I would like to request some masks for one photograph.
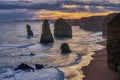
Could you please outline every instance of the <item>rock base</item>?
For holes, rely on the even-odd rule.
[[[52,34],[52,33],[47,34],[49,33],[42,33],[40,41],[40,43],[46,44],[49,43],[53,43],[54,41]]]

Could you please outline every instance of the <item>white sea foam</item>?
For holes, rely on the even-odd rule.
[[[29,72],[19,71],[15,71],[12,69],[8,68],[3,70],[0,72],[0,80],[64,80],[64,76],[63,72],[62,72],[55,68],[49,68],[38,70],[33,71],[35,72]]]
[[[92,43],[90,42],[94,43],[99,42],[106,41],[106,39],[102,38],[101,34],[102,36],[102,32],[97,32],[95,33],[93,35],[93,33],[89,35],[88,36],[86,40],[83,41],[86,43]]]
[[[40,49],[38,50],[46,50],[50,48],[51,48],[52,45],[46,45],[38,44],[34,44],[36,45],[28,46],[28,50],[29,49],[33,50],[32,49],[36,50]]]
[[[18,44],[0,44],[0,51],[13,49],[18,48],[24,48],[34,45],[34,43],[22,43]]]
[[[10,55],[14,56],[18,56],[27,57],[25,58],[30,57],[28,58],[33,57],[33,58],[36,57],[41,57],[50,56],[54,56],[46,53],[37,53],[33,54],[32,52],[33,55],[30,54],[32,53],[15,53]]]

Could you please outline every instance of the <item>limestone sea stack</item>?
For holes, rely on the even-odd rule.
[[[54,25],[54,34],[56,38],[57,36],[60,37],[70,37],[71,39],[72,35],[72,30],[71,25],[70,25],[62,18],[58,18],[60,19],[57,19]]]
[[[30,25],[27,24],[26,26],[27,30],[27,35],[29,36],[33,36],[33,33],[31,29]]]
[[[40,43],[46,44],[49,43],[53,43],[54,41],[52,34],[49,27],[50,25],[48,21],[49,20],[44,20],[42,27],[42,32],[41,36]]]
[[[67,43],[63,43],[60,47],[62,55],[63,54],[70,53],[71,51],[68,44]]]
[[[104,20],[103,25],[103,37],[106,38],[107,36],[107,35],[106,31],[108,22],[110,22],[110,20],[111,20],[119,13],[114,13],[107,15]]]
[[[108,64],[108,66],[112,69],[116,71],[120,71],[120,13],[118,14],[108,23],[107,28],[107,54],[108,60],[107,58]]]

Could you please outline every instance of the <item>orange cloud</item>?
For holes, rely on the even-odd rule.
[[[34,18],[33,16],[33,19],[50,19],[55,20],[53,19],[62,18],[60,17],[67,19],[79,19],[83,17],[97,16],[106,15],[111,14],[109,13],[113,13],[113,11],[104,12],[98,13],[82,12],[69,12],[55,11],[45,10],[41,10],[39,11],[38,11],[34,14],[36,14]]]

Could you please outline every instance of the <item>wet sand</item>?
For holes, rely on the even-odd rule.
[[[107,55],[106,48],[103,49],[98,51],[95,51],[95,53],[97,54],[93,55],[93,59],[94,58],[88,66],[82,68],[83,74],[85,75],[83,79],[84,80],[120,80],[120,73],[118,73],[110,69],[109,68],[107,64]],[[102,43],[102,45],[106,45],[104,44]],[[99,44],[101,44],[100,42]]]
[[[64,67],[60,67],[59,70],[62,70],[60,71],[64,72],[65,76],[65,80],[82,80],[84,79],[82,78],[86,76],[84,75],[83,74],[82,68],[89,65],[91,62],[91,60],[93,60],[92,54],[93,55],[96,53],[92,51],[90,51],[89,54],[88,54],[84,56],[82,56],[81,62],[77,64],[69,66]],[[97,47],[95,44],[96,48],[97,48],[99,49],[96,51],[101,50],[105,47],[104,46],[100,46],[98,43]],[[100,48],[98,48],[98,47],[99,47]],[[80,52],[80,54],[81,54],[81,53]]]

